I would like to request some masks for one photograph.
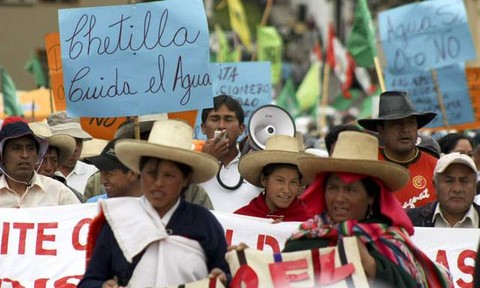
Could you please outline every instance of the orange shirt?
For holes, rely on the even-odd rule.
[[[407,167],[410,173],[410,179],[407,185],[400,190],[394,192],[393,194],[399,201],[403,208],[411,208],[420,207],[436,200],[436,196],[433,183],[434,169],[436,165],[437,159],[429,154],[419,151],[419,157]],[[379,160],[386,160],[380,149],[379,156]]]

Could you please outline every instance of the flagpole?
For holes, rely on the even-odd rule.
[[[434,89],[435,89],[439,105],[443,118],[443,122],[445,129],[449,130],[448,129],[448,121],[445,106],[443,102],[443,95],[439,87],[438,82],[438,75],[436,69],[432,69],[431,71],[433,83],[434,83]]]
[[[326,129],[323,128],[326,127],[326,107],[328,103],[329,85],[329,80],[331,68],[327,61],[325,61],[324,65],[323,78],[322,95],[320,109],[321,114],[319,118],[317,115],[318,122],[319,120],[318,126],[320,137],[324,137],[325,135]]]
[[[385,92],[386,90],[383,75],[382,69],[377,55],[376,57],[375,55],[374,60],[375,68],[377,75],[381,91],[381,92]]]

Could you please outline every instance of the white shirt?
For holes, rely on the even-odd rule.
[[[46,176],[35,173],[31,185],[27,187],[25,193],[21,196],[9,187],[4,175],[0,176],[0,207],[5,208],[16,208],[39,207],[73,204],[80,204],[80,202],[73,192],[62,183],[56,180]]]
[[[216,177],[214,177],[208,181],[198,184],[207,191],[214,208],[214,210],[232,213],[238,209],[246,205],[261,192],[261,188],[251,184],[242,178],[238,170],[238,165],[240,158],[240,151],[236,157],[226,167],[222,165],[221,166],[218,176],[225,186],[234,187],[239,183],[240,179],[243,179],[240,187],[234,190],[230,190],[222,187]]]
[[[452,226],[449,223],[445,218],[440,208],[440,204],[437,204],[433,216],[434,227],[441,228],[479,228],[479,216],[476,211],[473,205],[470,206],[470,208],[461,220],[456,223]]]
[[[56,174],[60,175],[66,179],[68,185],[79,192],[83,195],[88,180],[91,175],[99,170],[93,165],[85,163],[79,160],[76,164],[73,170],[65,177],[61,172],[57,171]]]

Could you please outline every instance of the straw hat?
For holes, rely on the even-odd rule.
[[[54,147],[58,149],[58,158],[59,166],[63,164],[74,152],[76,144],[74,138],[65,134],[61,134],[53,135],[51,130],[47,123],[42,121],[43,122],[37,122],[27,123],[35,135],[39,136],[48,140],[49,146]]]
[[[434,119],[437,114],[433,112],[425,112],[421,113],[416,111],[414,105],[408,97],[407,93],[402,91],[387,91],[380,94],[379,111],[379,117],[370,119],[358,119],[358,124],[366,129],[373,131],[377,131],[377,124],[387,120],[396,120],[405,118],[416,115],[418,128],[422,128]]]
[[[91,140],[93,137],[88,133],[82,129],[79,118],[72,118],[67,115],[65,111],[55,112],[50,114],[47,119],[48,123],[53,134],[65,134],[75,138],[86,140]]]
[[[192,142],[193,130],[186,122],[178,120],[159,120],[154,123],[148,139],[149,141],[129,139],[123,139],[116,141],[115,146],[116,156],[123,164],[136,173],[140,173],[140,158],[144,156],[158,158],[177,162],[185,164],[191,167],[193,171],[192,176],[191,183],[199,183],[204,182],[215,176],[218,171],[219,167],[218,161],[213,157],[204,153],[194,151]]]
[[[319,158],[305,157],[299,158],[299,168],[304,177],[313,180],[318,173],[333,172],[344,172],[355,173],[374,177],[380,179],[392,192],[398,190],[407,184],[410,178],[409,171],[405,168],[397,164],[391,162],[378,160],[378,139],[374,136],[365,133],[352,131],[345,131],[340,133],[331,158]]]
[[[92,138],[92,139],[83,143],[83,147],[79,159],[84,159],[88,157],[99,156],[108,143],[108,140],[96,138]]]
[[[266,143],[265,150],[251,152],[241,157],[238,168],[242,177],[252,184],[258,187],[263,187],[260,180],[262,171],[265,166],[269,164],[284,163],[289,164],[298,165],[298,158],[302,156],[306,156],[307,154],[300,152],[299,142],[297,138],[295,137],[284,135],[273,135],[267,139]],[[306,184],[304,176],[301,183]]]

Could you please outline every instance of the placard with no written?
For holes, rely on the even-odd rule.
[[[211,103],[212,93],[212,83],[209,72],[209,35],[203,3],[199,0],[188,0],[178,1],[168,0],[149,3],[59,10],[59,26],[67,111],[71,116],[108,117],[140,115],[200,109]]]

